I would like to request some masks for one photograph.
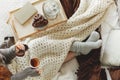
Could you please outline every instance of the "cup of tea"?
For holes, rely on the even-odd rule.
[[[38,67],[40,64],[40,62],[38,58],[32,58],[30,61],[30,65],[34,68]]]

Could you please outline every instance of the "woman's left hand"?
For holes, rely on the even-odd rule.
[[[25,52],[25,47],[22,43],[18,42],[15,44],[16,50],[16,56],[17,56],[21,57],[24,56]]]

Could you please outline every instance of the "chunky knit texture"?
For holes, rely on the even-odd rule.
[[[17,66],[13,66],[9,67],[11,71],[15,72],[14,71],[13,69],[15,69],[18,71],[23,70],[25,67],[30,65],[29,62],[30,58],[34,57],[38,57],[40,59],[40,63],[39,68],[42,69],[42,72],[40,77],[28,78],[25,80],[52,80],[52,78],[59,70],[64,61],[69,50],[73,41],[77,40],[81,41],[83,40],[90,35],[91,32],[98,28],[104,19],[104,15],[105,15],[107,10],[110,5],[114,3],[114,1],[112,0],[81,0],[81,1],[80,5],[78,9],[70,19],[65,23],[57,25],[51,28],[39,33],[32,37],[33,39],[28,43],[29,49],[29,53],[27,54],[22,58],[18,58],[17,57],[16,62],[20,64],[17,64],[14,61],[11,65],[16,64],[16,65]],[[37,39],[34,39],[35,38]]]
[[[71,46],[70,51],[74,52],[76,56],[83,54],[81,55],[88,55],[86,54],[90,53],[91,50],[99,48],[102,44],[102,40],[99,39],[100,37],[99,33],[95,31],[93,31],[90,36],[86,41],[86,42],[77,41],[73,42],[73,44]]]
[[[74,52],[76,56],[81,55],[86,55],[91,51],[94,49],[100,48],[100,47],[102,44],[102,40],[98,40],[95,42],[83,42],[75,41],[72,45],[70,49],[70,51]]]

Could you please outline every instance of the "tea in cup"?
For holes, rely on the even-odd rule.
[[[39,66],[40,64],[40,62],[38,58],[32,58],[30,61],[31,66],[35,68]]]

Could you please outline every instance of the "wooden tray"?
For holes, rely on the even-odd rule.
[[[10,16],[8,20],[8,24],[10,24],[12,28],[12,30],[14,34],[16,40],[21,40],[31,36],[32,35],[34,35],[39,32],[47,29],[54,26],[54,25],[64,22],[68,21],[67,20],[67,18],[64,11],[62,6],[59,0],[55,0],[58,2],[60,9],[60,11],[56,19],[52,20],[48,20],[48,24],[43,28],[45,29],[39,29],[39,30],[34,28],[32,25],[33,19],[34,16],[31,17],[25,24],[21,25],[14,17],[14,13],[20,9],[20,8],[14,10],[10,12]],[[32,3],[34,6],[38,11],[38,13],[42,14],[44,16],[42,8],[43,3],[47,0],[39,0],[37,1],[36,1]]]

